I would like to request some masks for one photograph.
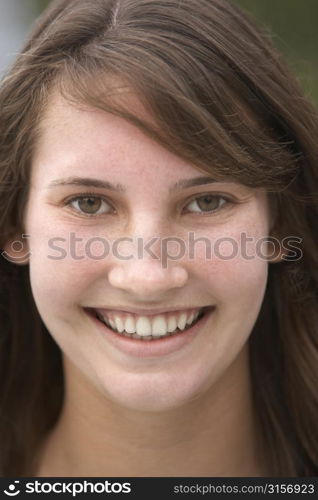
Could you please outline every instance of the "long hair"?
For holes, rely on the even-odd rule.
[[[32,156],[48,100],[57,91],[71,101],[101,109],[127,119],[170,151],[187,160],[201,170],[223,178],[227,175],[248,187],[265,187],[276,215],[271,234],[281,239],[291,235],[302,239],[301,256],[269,265],[268,281],[263,305],[250,337],[250,365],[253,394],[263,445],[276,476],[318,476],[318,192],[317,115],[266,36],[235,6],[225,0],[136,0],[54,0],[36,24],[27,43],[4,79],[0,91],[0,248],[15,234],[24,234],[23,219],[28,196]],[[32,461],[45,437],[56,423],[63,404],[63,374],[60,351],[41,320],[32,296],[28,268],[0,257],[0,474],[7,476],[30,475]],[[153,118],[152,122],[143,120],[124,103],[126,90],[134,92]]]

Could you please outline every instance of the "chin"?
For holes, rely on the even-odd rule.
[[[188,381],[184,376],[178,376],[172,377],[165,374],[157,374],[150,377],[145,374],[129,374],[125,382],[124,377],[119,381],[112,380],[112,384],[103,384],[102,391],[105,395],[115,403],[130,410],[145,412],[163,412],[179,408],[198,398],[204,391],[203,385],[202,381],[189,377]]]

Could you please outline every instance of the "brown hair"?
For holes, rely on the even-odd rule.
[[[93,4],[84,0],[55,0],[38,21],[28,42],[4,80],[0,92],[0,248],[14,235],[23,233],[23,216],[27,200],[32,156],[45,106],[53,89],[58,89],[68,99],[100,108],[126,118],[171,151],[205,171],[221,177],[228,176],[248,186],[266,188],[277,213],[273,234],[281,238],[290,235],[302,238],[302,255],[269,265],[269,278],[263,306],[250,338],[251,373],[255,403],[264,447],[276,476],[318,476],[318,217],[317,116],[268,40],[237,7],[223,0],[94,0]],[[31,471],[30,464],[44,438],[56,422],[63,403],[63,377],[61,354],[42,321],[33,300],[27,266],[19,266],[1,257],[0,266],[0,474],[7,476],[27,475]],[[154,119],[154,123],[142,121],[137,112],[132,114],[118,98],[118,81],[122,82],[121,96],[127,88],[132,89]]]

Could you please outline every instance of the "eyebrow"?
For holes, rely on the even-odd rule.
[[[49,189],[53,188],[57,186],[82,186],[89,187],[102,188],[118,192],[124,192],[126,191],[125,187],[121,184],[113,184],[107,181],[104,181],[99,179],[83,177],[75,177],[77,176],[60,179],[57,179],[51,182],[48,186]],[[182,190],[190,187],[208,184],[218,182],[211,177],[207,176],[202,176],[189,179],[181,180],[174,184],[169,190],[169,192],[173,192]]]

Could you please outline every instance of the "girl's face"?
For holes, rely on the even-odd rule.
[[[156,411],[178,407],[208,392],[240,358],[259,312],[265,291],[268,264],[263,256],[256,252],[257,242],[269,234],[269,220],[266,194],[231,181],[217,182],[198,181],[191,186],[184,183],[195,178],[207,176],[144,135],[141,131],[119,117],[98,110],[77,108],[56,97],[50,104],[32,166],[31,184],[25,219],[25,228],[28,236],[31,287],[38,310],[47,328],[60,347],[69,366],[75,367],[109,400],[130,409]],[[140,328],[155,327],[148,315],[156,311],[199,309],[208,306],[208,310],[196,326],[163,340],[131,340],[112,332],[90,313],[91,309],[100,309],[115,321],[114,311],[136,310]],[[97,187],[66,183],[73,177],[94,179],[106,186]],[[157,328],[167,328],[166,322],[156,319]],[[107,183],[122,187],[117,190],[107,187]],[[128,317],[117,313],[125,322]],[[129,319],[127,329],[134,323]],[[244,237],[248,242],[242,247]]]

